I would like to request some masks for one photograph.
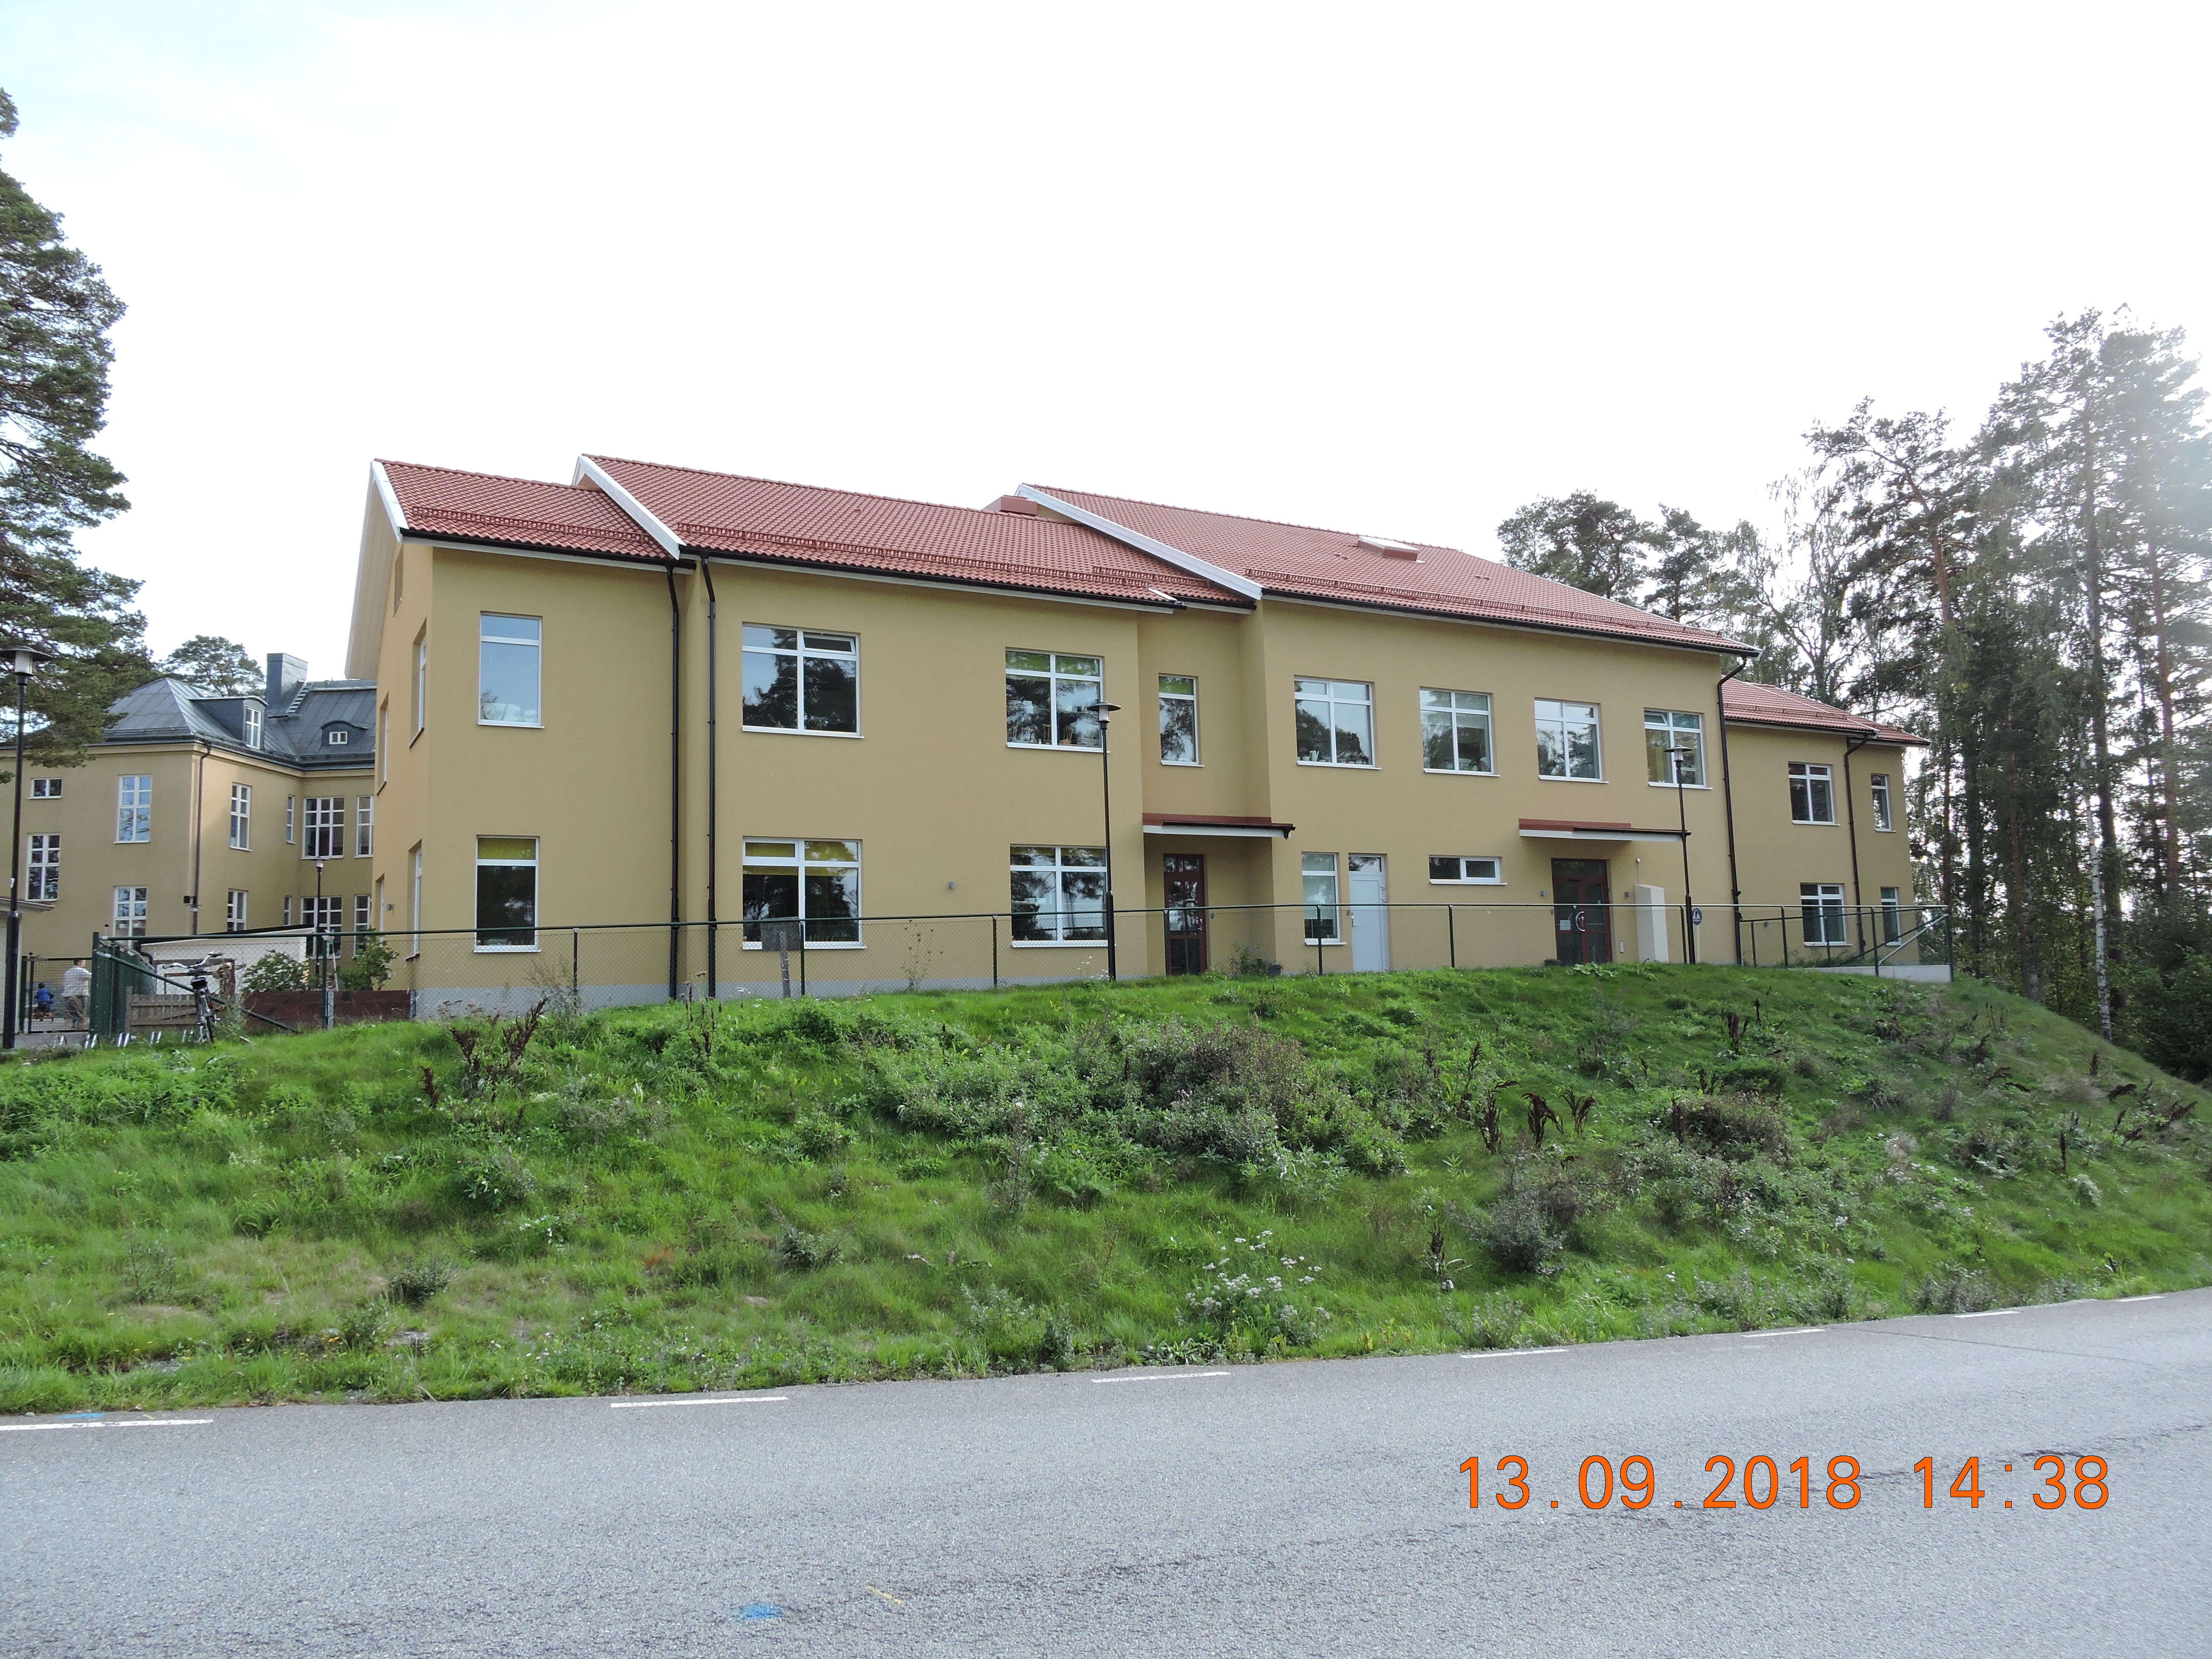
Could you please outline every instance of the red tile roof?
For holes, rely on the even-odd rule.
[[[1084,491],[1042,487],[1042,492],[1259,583],[1271,593],[1716,650],[1748,651],[1738,642],[1461,551],[1432,544],[1410,544],[1419,556],[1395,555],[1364,543],[1358,535],[1134,501]]]
[[[592,456],[593,461],[690,548],[767,560],[1157,605],[1164,599],[1245,606],[1241,596],[1089,529],[1012,513],[931,504],[643,462]]]
[[[380,464],[411,532],[494,544],[588,553],[658,561],[665,556],[636,523],[601,490],[396,462]]]
[[[1723,706],[1729,722],[1817,730],[1850,737],[1870,737],[1881,742],[1925,747],[1927,740],[1909,732],[1859,716],[1779,687],[1730,679],[1723,686]]]

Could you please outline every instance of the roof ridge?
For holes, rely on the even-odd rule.
[[[685,473],[899,505],[926,507],[1002,521],[1040,522],[1026,514],[1003,513],[990,507],[976,508],[954,503],[890,495],[836,486],[804,483],[797,481],[720,471],[710,468],[594,454],[586,452],[586,458],[603,465],[611,464]]]
[[[546,488],[569,490],[579,489],[580,486],[561,483],[557,480],[526,477],[520,476],[380,458],[377,458],[375,464],[385,467],[403,466],[416,471],[436,473],[449,477],[476,478],[509,483],[526,483]]]
[[[1356,532],[1336,528],[1183,506],[1139,498],[1105,495],[1102,492],[1062,489],[1048,486],[1036,486],[1055,495],[1091,495],[1099,498],[1174,512],[1200,514],[1209,517],[1230,519],[1242,522],[1329,535],[1346,535],[1357,541],[1361,535],[1377,532]],[[1478,559],[1483,556],[1446,544],[1414,541],[1408,544],[1425,550],[1451,551]]]

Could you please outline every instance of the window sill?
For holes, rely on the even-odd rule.
[[[1539,773],[1538,781],[1590,785],[1601,785],[1607,781],[1602,777],[1577,777],[1558,775],[1545,775]]]
[[[1296,763],[1300,766],[1317,769],[1370,770],[1379,769],[1376,763],[1370,762],[1362,763],[1328,762],[1310,760],[1301,757]]]
[[[1678,787],[1670,781],[1648,781],[1647,787],[1654,788],[1672,789]],[[1682,789],[1710,792],[1711,785],[1691,783],[1680,786]]]
[[[544,721],[489,720],[479,718],[477,722],[480,726],[515,728],[520,729],[544,729]]]
[[[809,941],[798,948],[809,954],[826,951],[854,951],[866,949],[865,941]],[[768,948],[764,943],[757,941],[744,941],[739,947],[745,951],[764,951]],[[742,926],[742,922],[719,925]]]
[[[1042,752],[1064,752],[1090,754],[1101,752],[1102,745],[1054,744],[1020,743],[1009,741],[1006,745],[1008,749]]]
[[[1347,942],[1342,939],[1334,939],[1318,940],[1311,938],[1306,938],[1303,942],[1304,945],[1310,947],[1328,948],[1340,946]]]
[[[1427,775],[1496,778],[1498,775],[1495,769],[1478,770],[1462,769],[1440,769],[1425,766],[1422,770]]]
[[[1431,879],[1428,884],[1437,886],[1487,887],[1491,886],[1504,887],[1510,884],[1503,880],[1487,881],[1461,880],[1456,882]]]
[[[1199,761],[1172,761],[1163,758],[1158,763],[1164,766],[1197,769],[1202,767],[1202,763]]]
[[[538,945],[489,945],[479,944],[472,947],[474,954],[532,954],[542,953],[542,947]]]
[[[1010,948],[1017,950],[1045,949],[1069,949],[1097,950],[1105,948],[1108,942],[1103,938],[1091,940],[1010,940]]]
[[[865,734],[859,732],[846,732],[806,728],[757,726],[746,724],[740,726],[742,733],[751,735],[775,735],[853,739],[861,738]]]
[[[1792,818],[1791,823],[1797,827],[1818,827],[1829,828],[1837,827],[1837,820],[1814,820]]]

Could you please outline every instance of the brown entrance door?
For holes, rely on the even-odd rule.
[[[1204,856],[1196,854],[1169,854],[1162,855],[1165,906],[1166,971],[1170,975],[1202,974],[1207,968],[1206,904]]]
[[[1552,863],[1558,961],[1563,963],[1608,963],[1612,958],[1607,866],[1605,860],[1556,859]]]

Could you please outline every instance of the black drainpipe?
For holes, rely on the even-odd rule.
[[[717,598],[711,574],[711,560],[702,553],[699,565],[707,590],[708,695],[707,803],[706,943],[708,994],[710,1000],[718,995],[717,927],[718,920],[717,900],[718,760],[717,744]]]
[[[1731,912],[1735,965],[1742,965],[1742,921],[1735,834],[1733,815],[1732,779],[1729,763],[1724,690],[1726,684],[1749,666],[1753,659],[1741,659],[1717,684],[1716,696],[1719,727],[1728,854],[1730,868]]]
[[[1855,801],[1852,793],[1850,758],[1853,753],[1874,741],[1873,734],[1869,734],[1854,743],[1848,743],[1844,756],[1844,782],[1847,810],[1847,832],[1850,844],[1854,931],[1858,936],[1859,950],[1863,952],[1865,946],[1863,909],[1863,891],[1860,882],[1858,849],[1856,841]]]
[[[665,568],[671,607],[671,659],[672,670],[670,932],[668,957],[668,995],[671,1001],[678,999],[681,988],[679,954],[682,916],[681,890],[681,611],[674,578],[677,562],[672,557]]]

